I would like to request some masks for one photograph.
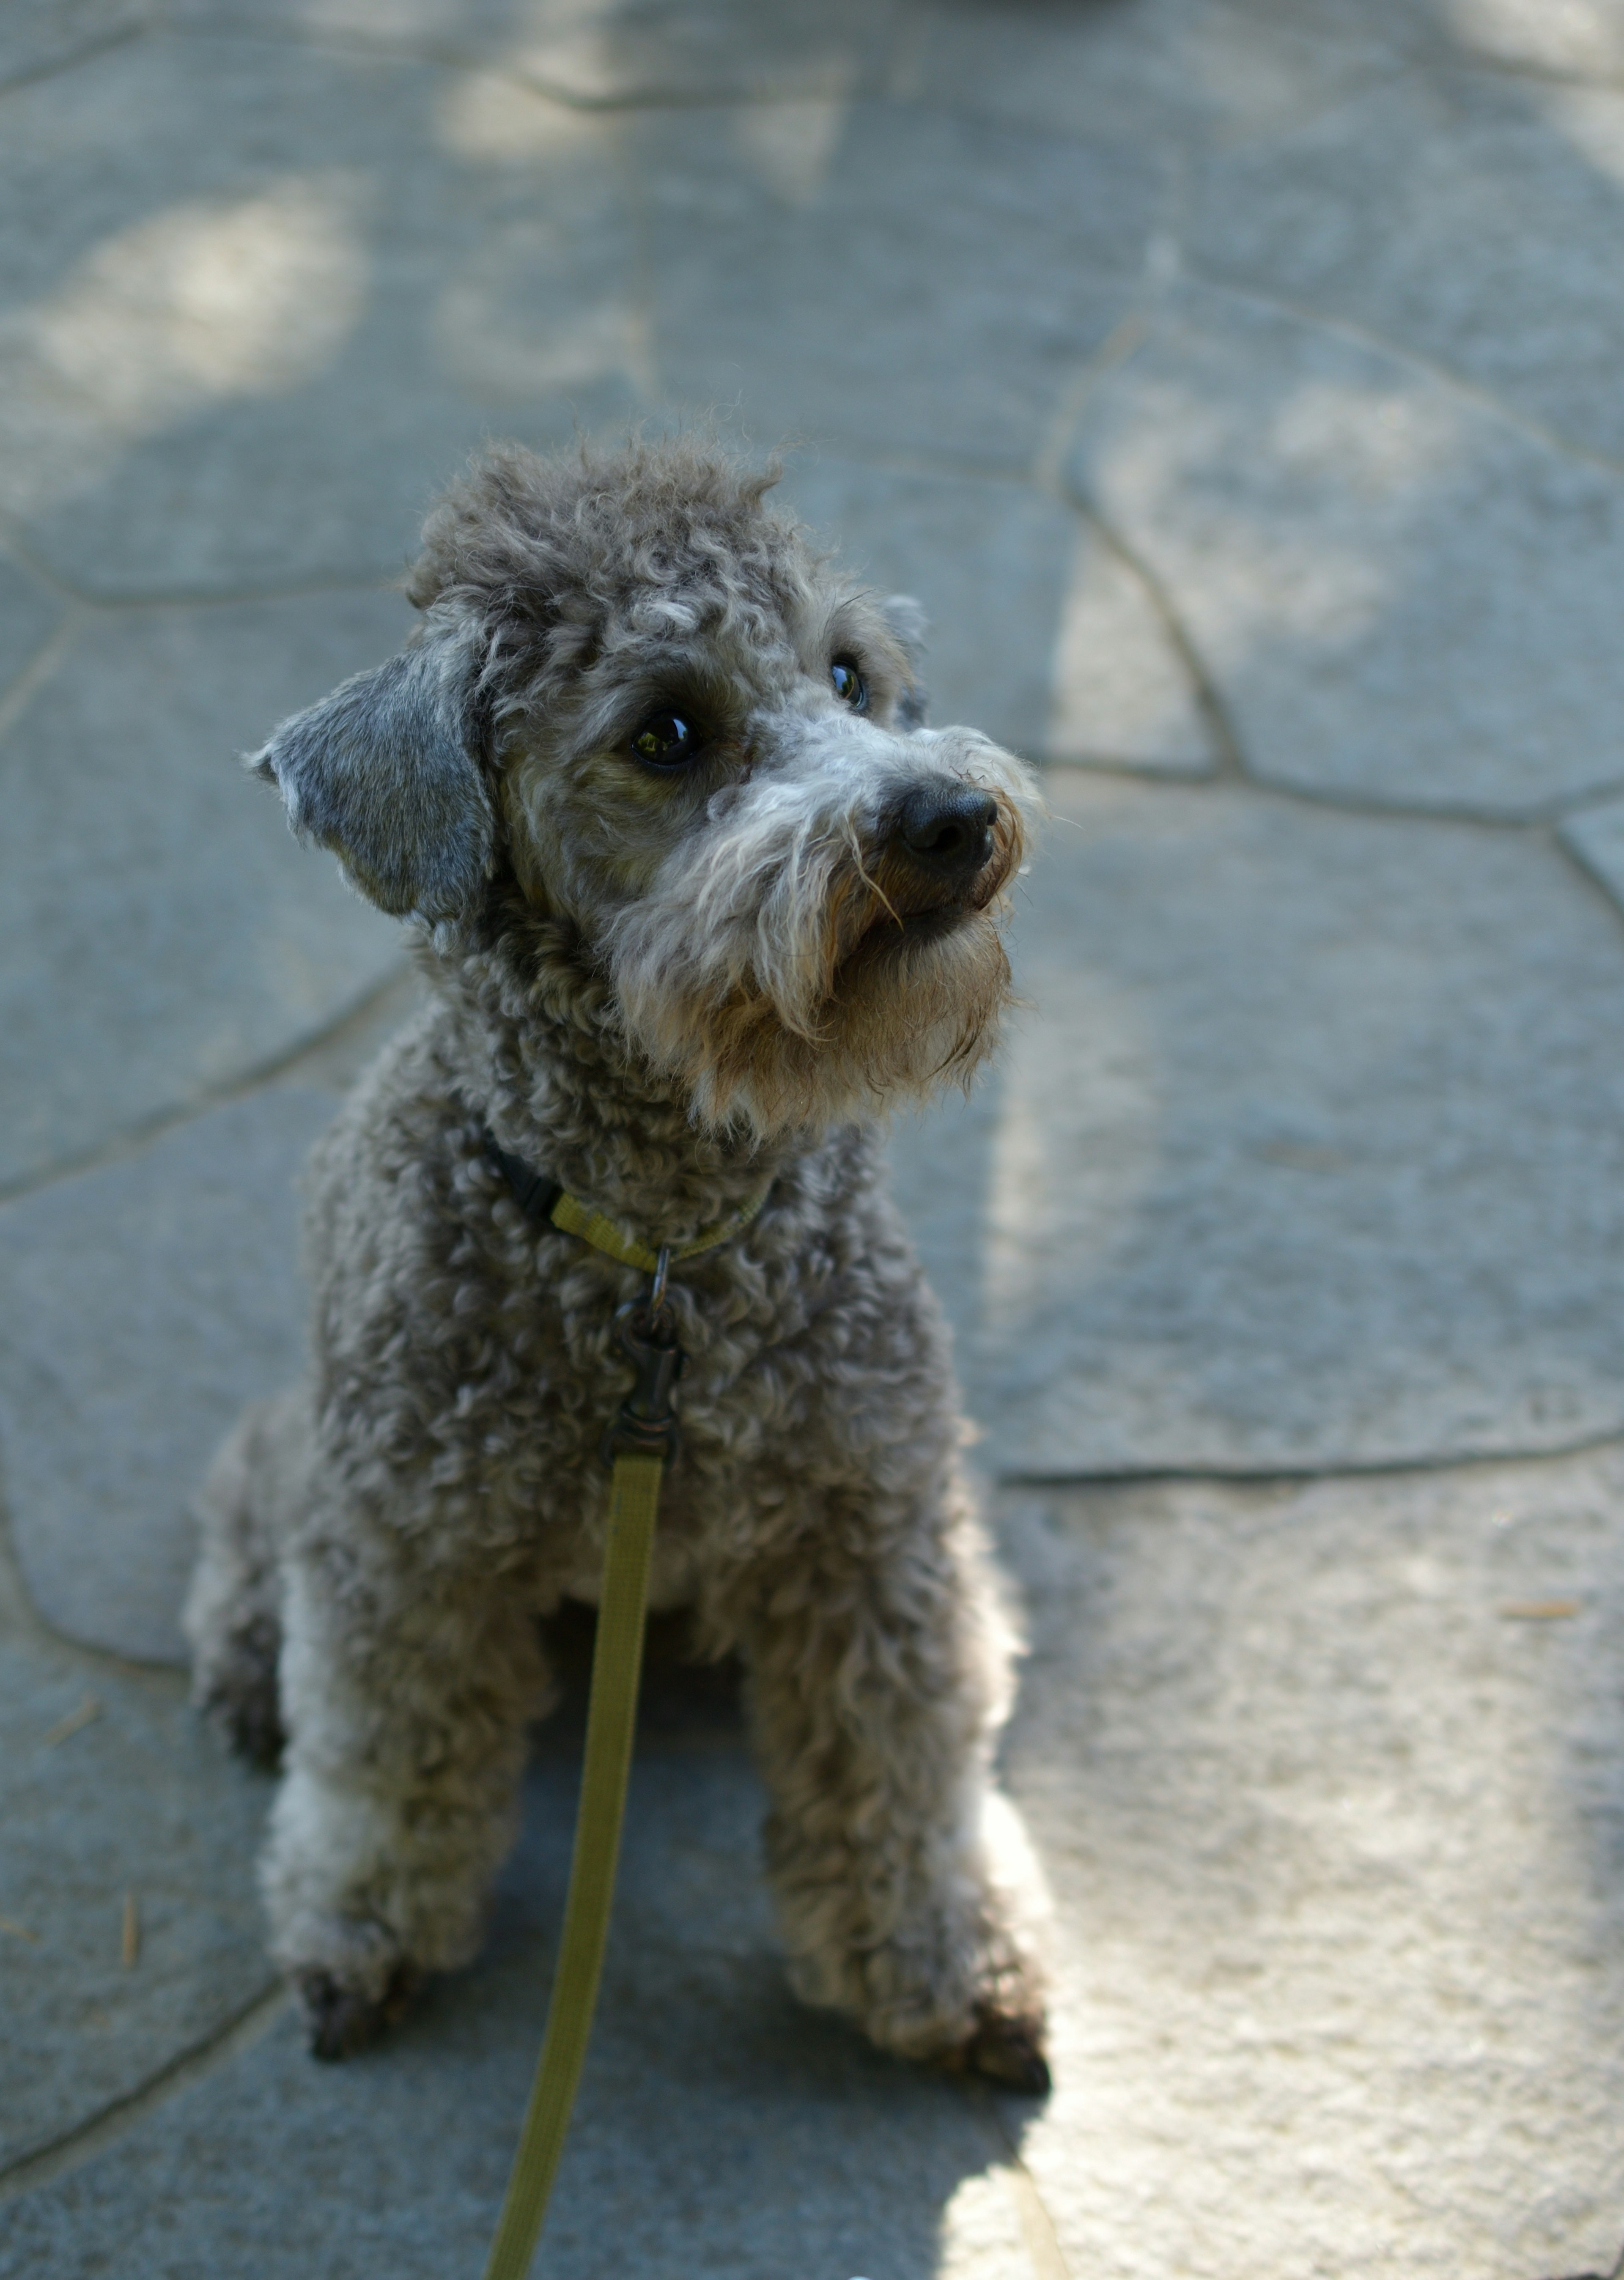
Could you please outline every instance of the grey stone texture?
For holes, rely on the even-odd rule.
[[[148,13],[141,0],[10,0],[0,22],[0,93],[52,73],[141,29]]]
[[[793,2254],[797,2270],[1032,2280],[1002,2137],[981,2095],[877,2056],[841,2024],[801,2011],[784,1991],[756,1859],[762,1799],[736,1735],[723,1723],[663,1737],[644,1722],[599,2022],[543,2252],[548,2271],[704,2271],[775,2280]],[[287,2022],[204,2084],[181,2094],[108,2153],[0,2215],[0,2275],[46,2270],[76,2280],[112,2261],[131,2276],[219,2264],[277,2276],[478,2271],[492,2230],[541,2033],[566,1876],[579,1727],[542,1744],[527,1793],[525,1837],[504,1876],[486,1954],[472,1974],[440,1983],[406,2031],[387,2050],[341,2068],[317,2068]],[[315,2189],[289,2195],[295,2176]]]
[[[1153,7],[1054,6],[1038,0],[991,8],[975,0],[929,0],[911,12],[898,47],[895,86],[916,101],[943,104],[1012,124],[1104,142],[1205,147],[1277,131],[1351,96],[1392,69],[1391,48],[1374,29],[1361,32],[1352,19],[1332,37],[1296,4],[1263,11],[1214,0],[1163,0]]]
[[[1512,412],[1574,444],[1616,461],[1624,457],[1624,412],[1615,383],[1616,343],[1624,313],[1624,284],[1605,250],[1624,226],[1624,89],[1455,71],[1417,74],[1376,87],[1280,138],[1206,157],[1190,180],[1188,258],[1198,272],[1382,335],[1499,399]]]
[[[1389,350],[1208,289],[1181,289],[1148,320],[1143,339],[1088,395],[1072,449],[1071,480],[1157,577],[1222,696],[1249,764],[1260,777],[1328,797],[1514,818],[1624,778],[1624,661],[1612,598],[1624,574],[1624,482],[1611,471],[1564,453],[1479,399]]]
[[[0,742],[0,780],[7,824],[0,841],[0,1187],[91,1152],[112,1138],[228,1086],[323,1028],[392,973],[401,959],[398,929],[346,889],[331,860],[299,851],[273,797],[245,780],[235,755],[261,740],[276,720],[399,643],[410,615],[396,597],[359,593],[89,618]]]
[[[1562,1445],[1624,1428],[1624,1323],[1617,1264],[1624,1236],[1624,1080],[1615,1044],[1624,1019],[1618,920],[1540,840],[1456,824],[1340,814],[1233,788],[1153,788],[1056,770],[1048,778],[1051,819],[1013,928],[1016,969],[1031,1009],[972,1100],[899,1128],[893,1151],[901,1191],[958,1330],[960,1362],[995,1470],[1031,1475],[1327,1467]]]
[[[646,358],[614,129],[510,82],[440,72],[409,60],[242,38],[127,45],[13,96],[0,150],[0,204],[20,218],[0,248],[0,505],[21,520],[59,576],[98,597],[204,591],[395,573],[410,552],[428,498],[494,428],[540,444],[567,443],[574,425],[635,416]]]
[[[1624,908],[1624,800],[1614,798],[1584,807],[1566,817],[1559,828],[1559,837],[1564,845],[1620,908]]]
[[[217,2037],[268,1988],[252,1869],[268,1784],[229,1762],[187,1711],[179,1679],[96,1662],[43,1637],[5,1588],[0,1615],[0,1813],[7,1835],[0,1853],[0,2002],[5,2016],[6,2061],[0,2082],[0,2176],[47,2150],[118,2101],[134,2098],[155,2073]],[[0,2245],[8,2238],[9,2214],[0,2211]],[[126,1914],[133,1907],[134,1943],[127,1945]]]
[[[566,1866],[585,1640],[568,1644],[572,1705],[539,1738],[526,1824],[481,1962],[360,2065],[314,2068],[269,1990],[251,1873],[267,1786],[219,1753],[185,1711],[176,1625],[197,1474],[237,1403],[297,1367],[294,1180],[311,1136],[414,995],[399,943],[235,765],[281,716],[397,646],[410,620],[394,578],[435,489],[492,433],[547,445],[681,420],[782,454],[787,498],[871,584],[917,595],[932,620],[935,718],[971,720],[1048,766],[1051,819],[1014,915],[1020,1019],[977,1094],[897,1130],[897,1182],[955,1327],[989,1491],[1034,1640],[1006,1757],[1055,1892],[1057,2090],[1041,2110],[889,2065],[788,1999],[757,1866],[760,1799],[725,1686],[652,1675],[605,1997],[542,2268],[913,2280],[1403,2280],[1605,2273],[1624,2239],[1624,1752],[1617,1674],[1624,1467],[1624,556],[1623,12],[1610,0],[19,0],[0,21],[0,2274],[76,2280],[478,2270],[536,2051]]]
[[[1624,2230],[1624,2161],[1615,2121],[1624,2087],[1623,1730],[1612,1644],[1624,1607],[1619,1513],[1624,1475],[1618,1450],[1550,1464],[1245,1487],[1198,1483],[1070,1489],[1019,1500],[1004,1538],[1026,1584],[1035,1642],[1010,1768],[1055,1880],[1064,2024],[1053,2101],[1017,2131],[1071,2274],[1148,2280],[1181,2271],[1321,2280],[1361,2274],[1518,2279],[1611,2269]]]
[[[566,0],[566,5],[535,0],[159,0],[164,19],[177,26],[305,37],[486,65],[582,104],[655,104],[723,97],[789,100],[839,96],[883,73],[901,10],[889,0],[787,0],[767,11],[743,0]]]
[[[0,1209],[0,1429],[6,1457],[5,1493],[18,1554],[35,1603],[52,1625],[81,1640],[142,1660],[185,1660],[177,1617],[196,1548],[188,1495],[242,1405],[298,1375],[303,1301],[297,1269],[295,1182],[304,1155],[336,1105],[332,1094],[307,1088],[271,1088],[171,1129],[142,1153],[53,1183]]]
[[[675,112],[639,155],[649,212],[653,339],[661,385],[681,402],[736,404],[748,431],[765,444],[797,432],[820,443],[942,455],[972,466],[1021,470],[1039,449],[1077,363],[1099,350],[1124,315],[1164,203],[1166,166],[1153,150],[1075,142],[912,105],[858,103],[811,114],[791,109]]]
[[[28,667],[36,663],[63,617],[63,604],[15,563],[0,554],[0,720],[18,702],[18,683]]]

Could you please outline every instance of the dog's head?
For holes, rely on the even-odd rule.
[[[425,620],[405,652],[281,726],[254,765],[281,787],[295,828],[337,851],[356,884],[389,912],[415,914],[458,941],[516,884],[532,906],[573,927],[584,956],[610,978],[630,1048],[685,1090],[700,1121],[772,1133],[839,1117],[970,1070],[989,1049],[1010,981],[997,919],[1035,797],[1025,769],[972,729],[924,728],[919,608],[900,597],[880,602],[828,569],[763,502],[770,481],[689,446],[658,445],[604,460],[543,461],[512,448],[491,453],[432,515],[409,590]]]

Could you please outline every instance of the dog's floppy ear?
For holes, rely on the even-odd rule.
[[[400,655],[343,683],[323,700],[283,721],[247,764],[256,774],[281,788],[294,832],[335,852],[359,890],[390,914],[417,913],[433,922],[468,912],[492,866],[496,819],[480,762],[481,729],[477,713],[478,658],[466,632],[434,622]]]
[[[929,623],[920,602],[909,595],[897,594],[886,597],[880,605],[882,617],[908,659],[911,682],[898,705],[899,724],[909,730],[925,725],[928,696],[922,675],[922,662]]]

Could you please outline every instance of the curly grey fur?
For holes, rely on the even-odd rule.
[[[958,1456],[963,1433],[943,1323],[883,1188],[874,1113],[973,1067],[990,1045],[1008,983],[997,916],[1032,797],[1020,766],[970,731],[917,728],[919,615],[851,588],[764,505],[767,482],[693,447],[666,446],[570,464],[496,451],[432,516],[411,593],[428,614],[422,643],[279,730],[264,756],[291,810],[387,908],[411,905],[433,1002],[365,1078],[314,1154],[306,1213],[314,1356],[309,1384],[244,1419],[204,1486],[205,1544],[188,1612],[199,1697],[248,1741],[264,1737],[274,1672],[288,1747],[263,1874],[275,1955],[304,1994],[317,2047],[338,2052],[392,2011],[414,1978],[473,1955],[490,1876],[511,1840],[527,1724],[550,1705],[537,1614],[596,1591],[608,1485],[599,1444],[629,1380],[611,1318],[641,1278],[521,1213],[487,1152],[487,1135],[649,1240],[681,1240],[774,1182],[755,1223],[676,1277],[684,1451],[660,1510],[654,1603],[691,1607],[704,1651],[743,1654],[754,1741],[772,1796],[767,1857],[798,1991],[852,2014],[884,2048],[1043,2079],[1038,1876],[990,1764],[1010,1699],[1014,1643]],[[972,876],[905,843],[897,817],[920,791],[966,794],[993,819]],[[685,769],[648,768],[631,741],[662,707],[704,720],[704,750]],[[830,657],[855,659],[868,689],[860,717],[831,688]]]

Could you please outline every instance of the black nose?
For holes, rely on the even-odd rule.
[[[947,881],[967,881],[983,867],[992,853],[992,828],[998,812],[995,798],[984,792],[965,785],[935,782],[917,785],[905,796],[898,810],[894,836],[915,865]]]

